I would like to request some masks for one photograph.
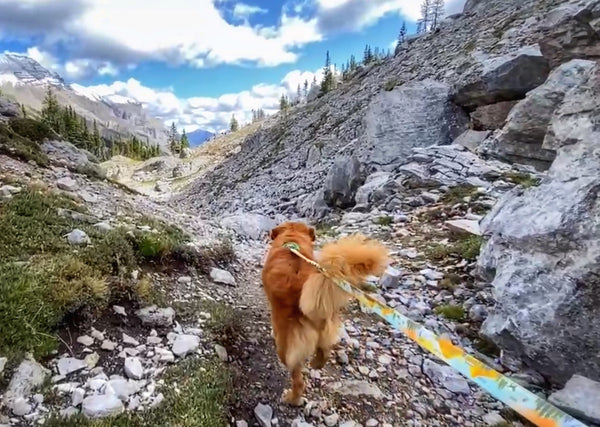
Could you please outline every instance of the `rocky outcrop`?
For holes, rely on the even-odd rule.
[[[503,56],[481,58],[466,74],[462,80],[455,85],[453,96],[454,102],[466,108],[473,109],[479,106],[497,103],[503,101],[509,101],[523,98],[527,92],[535,88],[544,82],[550,71],[549,63],[536,46],[529,46]]]
[[[452,103],[449,99],[450,87],[438,81],[427,79],[422,81],[408,83],[390,91],[381,92],[371,103],[365,116],[366,130],[366,141],[357,150],[360,158],[382,170],[389,170],[400,163],[404,163],[414,147],[449,144],[467,128],[468,119],[464,112]]]
[[[354,206],[355,202],[355,196],[357,189],[364,183],[364,177],[361,165],[357,158],[353,156],[348,158],[344,157],[337,160],[330,170],[325,180],[323,193],[324,199],[328,206],[343,208]]]
[[[479,258],[480,271],[492,281],[496,308],[483,324],[483,333],[507,352],[522,359],[554,383],[565,383],[575,372],[595,380],[600,379],[600,305],[597,300],[600,283],[600,198],[600,159],[598,152],[600,109],[600,70],[597,65],[588,73],[586,82],[571,90],[567,95],[558,115],[553,116],[551,125],[558,154],[541,186],[526,191],[516,190],[504,197],[482,223],[482,231],[488,240]]]
[[[507,160],[540,165],[547,163],[546,168],[555,157],[555,152],[542,147],[553,113],[561,103],[569,90],[583,81],[587,71],[594,66],[594,62],[583,60],[573,60],[559,67],[552,72],[544,84],[528,93],[525,99],[521,101],[513,108],[508,117],[507,122],[497,136],[491,139],[481,151],[490,156]]]
[[[228,216],[221,220],[221,226],[234,231],[238,236],[250,239],[259,239],[267,235],[269,231],[278,225],[276,221],[271,218],[258,214],[252,214],[244,214]]]
[[[478,130],[480,131],[500,129],[504,124],[512,108],[516,105],[517,101],[504,101],[497,103],[478,107],[476,110],[471,113],[471,125],[474,130]]]
[[[106,171],[97,163],[97,159],[90,153],[84,150],[80,150],[74,145],[65,141],[61,141],[47,140],[41,145],[41,149],[48,157],[53,164],[64,167],[75,172],[84,173],[99,178],[106,178]]]
[[[0,120],[6,118],[17,117],[19,114],[19,105],[4,98],[0,98]]]
[[[490,131],[483,131],[467,130],[454,140],[453,144],[461,146],[467,149],[472,152],[477,152],[479,147],[483,141],[487,139],[490,134]]]

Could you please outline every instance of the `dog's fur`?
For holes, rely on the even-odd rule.
[[[286,222],[273,229],[271,233],[272,245],[269,251],[262,274],[263,286],[271,307],[271,321],[279,360],[290,370],[292,382],[292,390],[286,390],[282,397],[284,402],[293,405],[300,405],[305,387],[302,372],[305,361],[312,356],[311,367],[318,369],[322,368],[328,360],[331,348],[337,343],[340,324],[339,313],[350,301],[350,297],[334,283],[309,264],[282,246],[287,242],[296,242],[300,247],[300,252],[309,259],[314,259],[313,248],[315,237],[314,229],[301,222]],[[358,234],[327,244],[323,247],[317,260],[332,277],[340,277],[357,286],[361,287],[368,275],[381,275],[387,266],[388,252],[383,245]]]

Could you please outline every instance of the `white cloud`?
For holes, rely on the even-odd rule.
[[[308,81],[310,85],[315,76],[318,82],[322,77],[322,71],[318,70],[314,72],[297,70],[287,73],[278,84],[258,84],[243,92],[225,94],[218,97],[195,97],[184,99],[177,98],[171,90],[157,90],[145,86],[135,79],[130,79],[125,82],[117,81],[109,85],[104,84],[86,87],[78,85],[71,85],[80,94],[96,99],[103,97],[118,102],[140,102],[149,114],[161,118],[167,126],[174,121],[179,129],[184,128],[189,132],[199,128],[213,132],[227,129],[233,113],[241,123],[249,123],[252,117],[252,110],[261,108],[268,114],[273,114],[277,112],[279,107],[279,100],[282,94],[295,98],[298,85],[303,87],[304,81]]]
[[[239,19],[243,20],[247,20],[251,16],[257,14],[263,14],[268,12],[267,10],[257,6],[249,5],[242,3],[236,3],[233,10],[233,16]]]

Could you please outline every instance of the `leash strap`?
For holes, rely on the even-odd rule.
[[[443,336],[439,337],[429,330],[393,309],[341,279],[330,276],[324,268],[316,262],[303,255],[300,251],[300,246],[294,242],[289,242],[283,245],[293,253],[314,267],[342,289],[357,299],[362,305],[382,318],[410,339],[418,344],[424,349],[437,357],[488,392],[495,398],[507,405],[537,426],[542,427],[587,427],[587,426],[490,367],[466,353],[463,349],[453,344],[449,337]]]

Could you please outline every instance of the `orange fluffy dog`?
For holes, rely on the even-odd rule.
[[[292,388],[285,391],[282,397],[284,402],[293,405],[300,405],[305,387],[302,372],[305,361],[313,355],[311,366],[316,369],[322,368],[328,360],[331,348],[337,343],[340,323],[338,312],[350,302],[350,296],[312,266],[282,246],[288,242],[295,242],[301,247],[300,252],[309,259],[314,259],[313,248],[315,237],[314,229],[300,222],[286,222],[271,230],[272,244],[262,274],[263,286],[271,307],[271,321],[279,360],[291,371]],[[361,235],[353,235],[324,246],[317,261],[334,277],[340,277],[357,286],[361,287],[368,275],[381,275],[387,266],[388,251],[384,246]]]

